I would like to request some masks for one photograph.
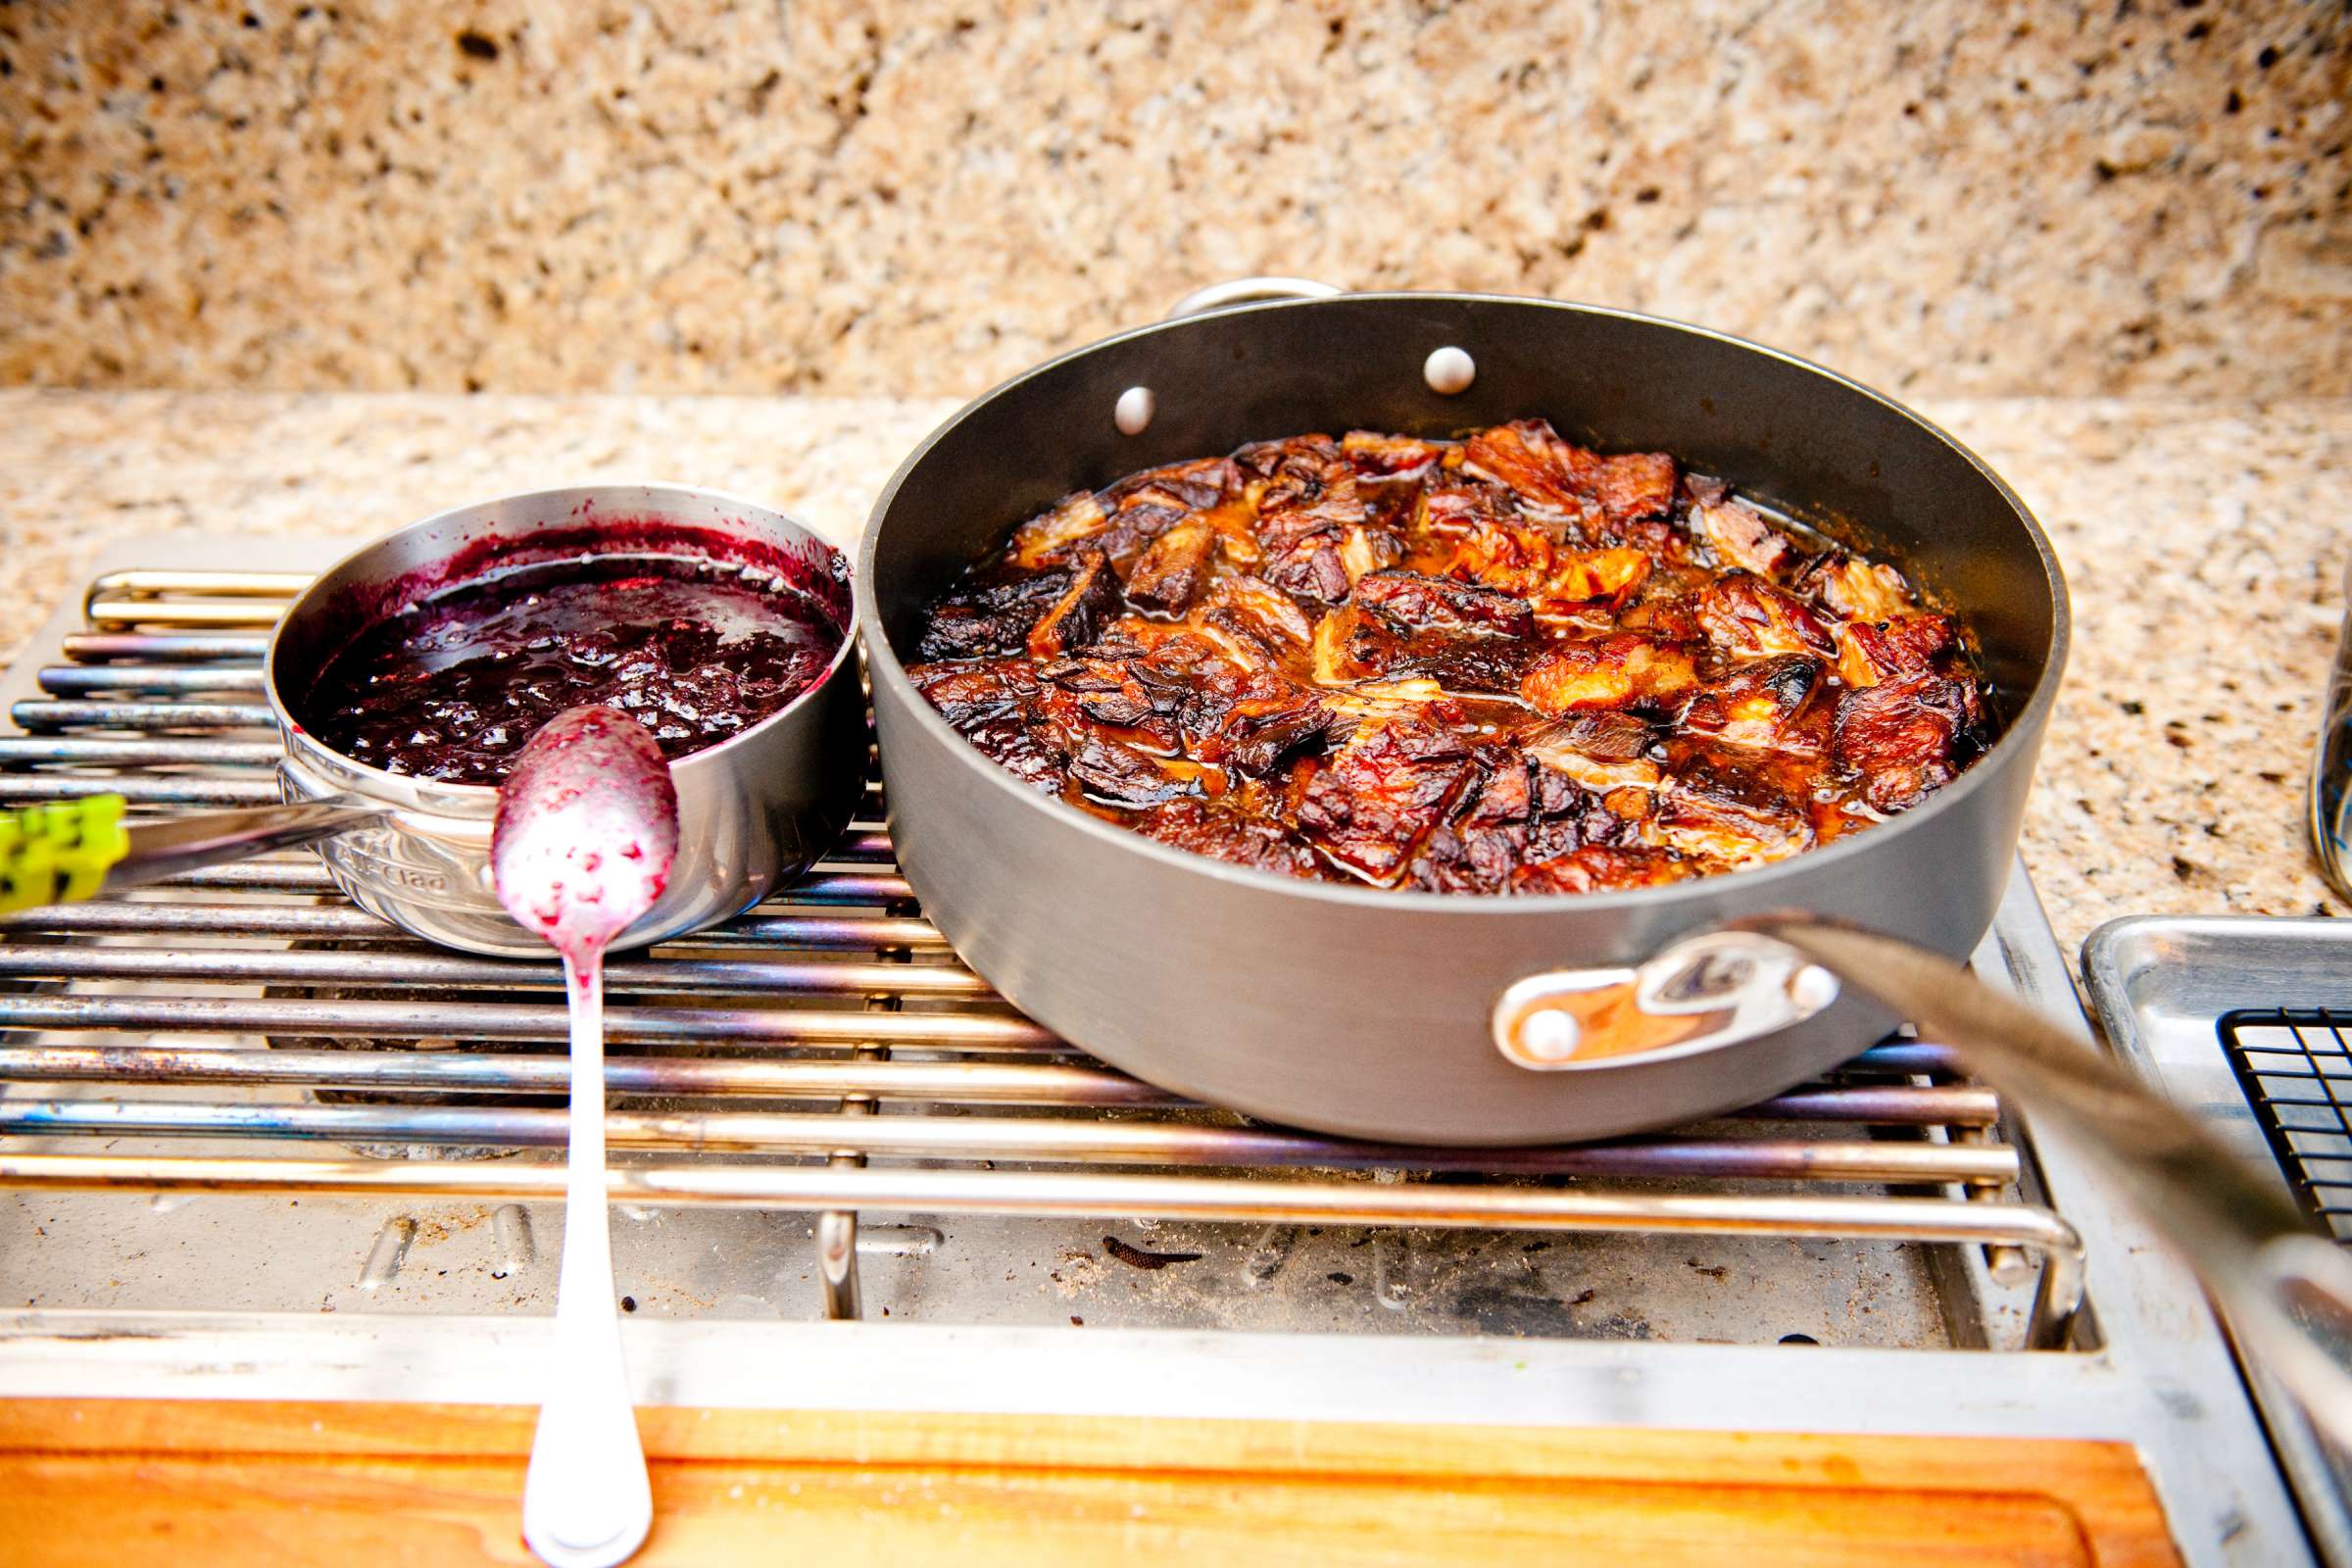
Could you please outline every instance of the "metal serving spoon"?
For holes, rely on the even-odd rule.
[[[532,1551],[555,1568],[608,1568],[633,1555],[652,1527],[650,1487],[618,1333],[607,1205],[602,997],[603,957],[607,945],[653,906],[666,885],[678,844],[677,798],[666,761],[647,729],[623,711],[590,705],[559,713],[522,749],[500,790],[490,854],[496,893],[515,921],[544,935],[564,958],[570,1026],[570,1082],[565,1232],[559,1285],[554,1355],[527,1469],[522,1533]]]

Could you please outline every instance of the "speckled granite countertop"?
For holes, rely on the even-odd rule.
[[[405,0],[397,6],[43,0],[0,7],[0,379],[56,386],[935,395],[987,385],[1061,348],[1150,319],[1189,288],[1249,272],[1301,273],[1352,288],[1493,289],[1632,307],[1753,336],[1907,394],[2352,394],[2352,205],[2342,185],[2352,110],[2352,16],[2335,0],[2046,5],[2031,0],[1628,5],[1432,0],[1171,5],[1140,0],[1004,0],[992,4],[705,0]]]
[[[2301,838],[2302,787],[2340,607],[2336,586],[2352,537],[2352,400],[2255,403],[2000,399],[1927,401],[1924,407],[2012,481],[2052,533],[2072,583],[2078,642],[2027,821],[2025,853],[2061,939],[2071,952],[2098,922],[2130,912],[2349,913],[2320,880]],[[0,588],[0,645],[14,654],[105,542],[167,531],[368,536],[467,499],[565,482],[674,477],[776,502],[837,539],[850,540],[896,462],[954,405],[937,401],[10,392],[0,390],[0,512],[16,571]]]

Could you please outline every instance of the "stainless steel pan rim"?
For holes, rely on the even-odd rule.
[[[284,742],[277,775],[287,801],[368,807],[382,814],[314,842],[334,883],[356,904],[418,936],[463,951],[505,956],[541,956],[545,941],[515,923],[493,895],[488,854],[498,802],[496,787],[417,778],[373,766],[326,746],[295,720],[287,692],[314,677],[357,629],[343,625],[338,595],[382,589],[466,548],[527,549],[532,536],[606,520],[659,520],[781,551],[839,581],[850,565],[846,552],[773,506],[688,484],[619,483],[534,490],[450,508],[359,547],[318,576],[279,621],[265,653],[264,691]],[[682,834],[669,885],[656,906],[613,945],[621,950],[671,939],[754,906],[814,860],[850,821],[862,789],[865,752],[855,596],[844,596],[840,643],[819,677],[776,712],[674,762]]]
[[[2019,735],[2035,735],[2061,685],[2071,639],[2071,611],[2063,574],[2046,534],[2026,505],[1981,457],[1937,425],[1873,388],[1802,358],[1730,334],[1642,313],[1527,297],[1466,293],[1398,292],[1340,295],[1347,302],[1448,303],[1563,311],[1635,322],[1708,339],[1787,364],[1878,404],[1963,459],[1999,494],[2031,539],[2052,600],[2050,644],[2035,683],[1984,756],[1921,806],[1834,842],[1769,865],[1726,874],[1752,891],[1866,853],[1885,853],[1886,841],[1959,808],[1991,772],[1987,765]],[[1723,876],[1620,892],[1557,895],[1455,895],[1311,881],[1245,867],[1166,846],[1041,795],[987,759],[918,696],[887,636],[878,630],[866,640],[869,678],[906,690],[916,721],[959,756],[978,786],[1097,840],[1192,874],[1319,903],[1499,918],[1565,909],[1635,912],[1689,902]],[[972,414],[1029,382],[1106,348],[1187,329],[1196,318],[1181,318],[1121,332],[1057,357],[1009,379],[966,404],[910,452],[880,493],[859,543],[854,585],[858,620],[879,629],[882,617],[871,600],[881,527],[903,483]],[[1221,316],[1316,310],[1320,299],[1294,299],[1224,307]]]
[[[318,572],[316,580],[324,581],[401,534],[443,526],[487,508],[521,507],[586,492],[637,491],[652,496],[664,492],[689,494],[712,503],[784,517],[773,506],[727,492],[677,481],[656,480],[617,485],[583,483],[503,494],[454,506],[361,544]],[[847,662],[856,657],[862,622],[860,598],[853,592],[840,645],[821,675],[775,712],[720,742],[699,749],[672,762],[673,773],[706,761],[715,766],[724,754],[784,721],[795,710],[811,702]],[[279,643],[293,617],[290,612],[272,628],[263,659],[265,700],[280,727],[292,730],[298,723],[278,686]],[[495,811],[497,786],[426,780],[436,795],[448,791],[453,803],[476,803],[485,819]],[[355,774],[394,791],[412,788],[421,782],[335,752],[335,756]],[[810,539],[846,557],[846,552],[801,524]]]

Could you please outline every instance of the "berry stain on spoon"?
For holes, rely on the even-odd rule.
[[[525,1481],[523,1534],[537,1556],[559,1568],[608,1568],[633,1553],[652,1525],[650,1491],[619,1337],[607,1210],[602,986],[604,951],[659,902],[675,861],[679,829],[676,790],[659,743],[638,719],[611,707],[586,706],[559,712],[522,747],[499,791],[490,858],[496,895],[514,920],[545,937],[564,960],[571,1038],[565,1234],[559,1285],[554,1357]]]
[[[654,906],[666,886],[678,844],[677,802],[667,761],[642,722],[608,706],[569,709],[551,719],[524,747],[500,788],[491,856],[494,884],[502,904],[519,923],[543,935],[572,969],[597,966],[604,949]]]

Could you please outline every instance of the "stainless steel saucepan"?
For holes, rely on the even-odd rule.
[[[546,939],[517,925],[491,892],[489,850],[499,792],[493,786],[444,783],[387,772],[327,748],[300,724],[304,697],[329,659],[368,624],[435,586],[612,552],[691,557],[781,574],[805,590],[842,637],[823,677],[773,715],[671,763],[682,831],[668,887],[656,906],[612,946],[627,949],[664,940],[736,914],[800,874],[845,829],[862,793],[865,748],[848,561],[843,554],[778,512],[710,490],[657,485],[579,487],[512,496],[444,512],[363,547],[319,576],[281,619],[266,653],[265,693],[286,748],[278,772],[289,805],[123,826],[119,797],[74,803],[0,820],[0,907],[76,898],[273,848],[313,842],[338,886],[357,904],[415,934],[462,951],[519,957],[544,956]]]

